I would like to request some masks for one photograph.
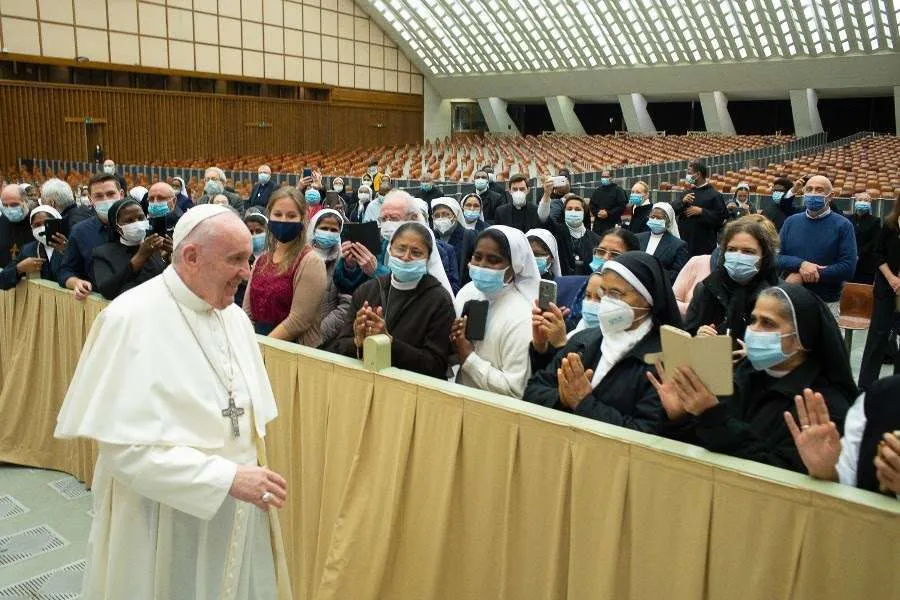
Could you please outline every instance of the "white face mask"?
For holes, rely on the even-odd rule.
[[[437,232],[442,235],[446,233],[453,227],[454,221],[449,218],[438,218],[434,220],[434,227]]]
[[[345,189],[342,183],[333,183],[333,191],[341,192]]]
[[[390,241],[396,231],[399,227],[405,223],[405,221],[386,221],[381,224],[380,229],[381,234],[382,238],[386,241]]]
[[[370,194],[366,193],[359,193],[358,196],[359,200],[364,203],[369,201],[370,199]]]
[[[635,309],[624,301],[612,298],[608,296],[604,296],[599,303],[597,314],[601,331],[604,336],[614,335],[623,332],[632,326],[635,320]]]
[[[136,246],[141,244],[145,238],[150,224],[145,220],[144,220],[120,226],[122,234],[121,239],[121,244],[128,246]]]
[[[37,243],[46,245],[46,241],[43,236],[46,228],[44,225],[37,227],[32,229],[33,236]]]
[[[520,208],[524,206],[526,202],[526,197],[527,193],[523,191],[512,191],[511,194],[513,204],[516,208]]]

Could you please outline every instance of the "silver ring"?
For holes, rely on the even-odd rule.
[[[262,494],[261,498],[262,502],[266,503],[270,503],[274,497],[270,492],[267,491]]]
[[[802,425],[801,429],[804,430],[806,430],[810,428],[811,426],[807,424],[808,425]]]

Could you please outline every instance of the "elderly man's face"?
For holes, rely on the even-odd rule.
[[[223,184],[225,183],[223,179],[220,179],[218,172],[214,169],[206,169],[204,176],[204,182],[212,180],[217,181]]]
[[[24,204],[24,198],[17,186],[13,185],[5,187],[0,195],[0,202],[5,207],[11,208],[25,205]]]
[[[200,297],[215,308],[221,310],[230,306],[234,301],[234,296],[240,284],[250,278],[249,258],[252,252],[251,234],[239,217],[230,214],[215,218],[215,232],[201,244],[191,244],[184,251],[183,265],[178,271],[190,288]]]
[[[818,176],[811,177],[806,183],[804,189],[804,194],[810,194],[827,196],[826,198],[831,196],[833,192],[833,188],[831,183],[825,176]]]
[[[381,214],[381,220],[385,222],[400,222],[410,220],[411,218],[406,211],[407,205],[405,201],[398,199],[391,199],[386,201],[382,207]]]
[[[151,203],[165,202],[170,210],[174,209],[175,190],[167,184],[163,183],[159,183],[152,185],[148,192],[148,202]]]

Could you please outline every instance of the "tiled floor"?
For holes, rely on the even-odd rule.
[[[0,464],[0,600],[72,600],[79,598],[84,562],[85,548],[91,521],[91,494],[77,481],[63,473]],[[851,361],[856,376],[865,342],[865,334],[857,334],[854,339]],[[884,366],[882,376],[890,375],[891,368]]]

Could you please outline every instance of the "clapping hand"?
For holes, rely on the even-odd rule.
[[[661,362],[658,358],[655,363],[657,376],[648,370],[646,376],[653,386],[660,398],[663,407],[669,420],[675,421],[687,415],[686,411],[675,386],[671,378],[667,378]]]
[[[466,336],[467,316],[455,319],[451,328],[450,340],[454,347],[459,359],[459,363],[463,364],[470,354],[474,353],[474,345]]]
[[[354,342],[357,347],[362,348],[366,337],[382,333],[387,333],[385,323],[383,317],[383,311],[382,307],[371,308],[367,300],[365,301],[360,309],[357,311],[353,326],[354,336]]]
[[[593,370],[589,369],[585,370],[580,357],[577,353],[569,353],[561,362],[560,366],[557,370],[558,388],[561,403],[574,411],[586,397],[593,392],[591,381],[593,377]]]
[[[841,442],[840,435],[835,424],[831,421],[823,395],[807,388],[803,390],[803,395],[795,395],[795,404],[799,422],[799,426],[790,412],[784,412],[784,419],[803,462],[811,476],[820,479],[838,481],[836,468],[841,450]]]
[[[900,437],[898,437],[898,432],[884,434],[883,438],[878,447],[878,451],[874,460],[876,471],[876,476],[880,484],[880,488],[882,492],[888,492],[896,494],[900,494]]]

